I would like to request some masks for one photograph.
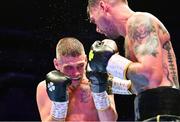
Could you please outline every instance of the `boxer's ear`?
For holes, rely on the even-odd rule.
[[[106,13],[109,11],[109,4],[108,3],[103,1],[104,0],[100,0],[99,5],[102,11]]]
[[[53,61],[55,69],[59,70],[59,65],[57,57],[56,59],[55,57]]]

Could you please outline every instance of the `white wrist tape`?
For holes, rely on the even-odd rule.
[[[52,117],[55,119],[61,119],[66,118],[68,106],[68,101],[64,101],[66,102],[52,102],[51,113]]]
[[[94,99],[95,106],[97,110],[103,110],[107,109],[110,105],[110,103],[107,92],[105,90],[104,92],[98,93],[93,93],[93,101]]]
[[[106,68],[107,72],[114,76],[114,77],[118,77],[122,79],[126,79],[126,74],[128,67],[131,63],[131,61],[117,54],[114,54],[109,60]]]
[[[112,82],[112,93],[115,94],[127,95],[131,95],[132,93],[127,89],[129,89],[131,85],[131,81],[129,80],[127,80],[121,79],[117,77],[113,77]]]

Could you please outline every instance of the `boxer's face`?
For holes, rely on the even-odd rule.
[[[74,57],[70,56],[61,56],[61,58],[59,60],[57,59],[54,60],[58,60],[53,62],[57,62],[59,63],[54,65],[56,65],[56,69],[61,71],[63,73],[68,76],[72,79],[72,84],[79,84],[79,83],[85,75],[85,72],[87,61],[86,55],[82,55]]]
[[[108,11],[103,10],[103,8],[99,6],[99,8],[97,5],[96,7],[92,7],[89,12],[89,15],[90,23],[92,23],[96,25],[96,31],[99,33],[103,34],[108,37],[114,39],[115,39],[120,36],[119,35],[119,34],[116,26],[112,17]]]

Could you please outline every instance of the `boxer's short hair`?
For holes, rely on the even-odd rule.
[[[62,56],[70,56],[75,57],[80,55],[85,54],[84,47],[82,43],[77,39],[73,37],[65,37],[61,39],[60,39],[56,47],[56,57],[59,58]]]

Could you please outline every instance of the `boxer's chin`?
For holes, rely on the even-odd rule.
[[[76,78],[72,78],[72,84],[70,84],[74,87],[76,87],[80,85],[80,82],[82,78],[80,77]]]

